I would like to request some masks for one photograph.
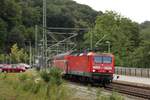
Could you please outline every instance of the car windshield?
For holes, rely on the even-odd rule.
[[[95,56],[94,58],[94,62],[97,63],[111,63],[112,61],[112,57],[108,56]]]

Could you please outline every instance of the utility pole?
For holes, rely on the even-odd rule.
[[[48,52],[47,47],[47,30],[45,30],[45,34],[46,32],[45,37],[45,65],[47,69],[47,59],[48,55],[47,52],[48,54],[47,50]]]
[[[42,57],[43,55],[42,59],[43,57],[43,67],[45,67],[46,69],[47,65],[47,38],[46,29],[47,25],[46,20],[46,7],[47,9],[46,4],[46,0],[43,0],[43,46],[42,53],[43,51]]]
[[[90,38],[91,42],[90,40],[91,50],[93,50],[93,35],[91,31],[91,38],[90,36],[91,40]]]
[[[29,47],[30,51],[29,49],[30,53],[30,58],[29,63],[31,67],[32,65],[32,50],[31,45],[31,41],[29,41]]]
[[[108,53],[110,53],[110,41],[106,41],[106,42],[108,45]]]
[[[38,53],[37,40],[38,27],[39,26],[35,25],[35,49],[34,54],[35,62],[33,63],[37,64],[37,60],[39,60],[38,57]],[[36,67],[37,67],[37,66],[36,65]],[[38,67],[39,67],[39,66],[38,65]]]
[[[37,48],[38,50],[37,45],[37,39],[38,27],[39,26],[35,25],[35,53],[37,56],[37,50],[38,52]]]

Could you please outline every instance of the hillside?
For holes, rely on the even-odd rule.
[[[1,33],[0,42],[0,52],[2,53],[7,51],[8,54],[9,50],[8,47],[9,49],[12,45],[12,44],[16,43],[21,47],[25,47],[26,44],[25,41],[32,41],[33,46],[34,44],[34,40],[35,34],[34,36],[35,25],[42,26],[42,0],[1,0],[0,5],[0,35]],[[99,13],[95,11],[88,6],[84,5],[78,4],[74,1],[70,0],[47,0],[47,26],[50,27],[85,27],[85,28],[93,26],[97,15]],[[39,31],[38,35],[39,37],[43,33]]]

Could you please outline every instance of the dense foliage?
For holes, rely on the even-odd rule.
[[[0,41],[0,52],[3,53],[8,53],[10,52],[10,48],[13,44],[17,43],[19,47],[24,47],[29,45],[30,44],[26,41],[31,41],[34,46],[35,34],[34,35],[35,30],[35,25],[42,27],[42,14],[43,0],[1,0],[0,5],[0,36],[1,34]],[[78,4],[75,2],[71,0],[47,0],[47,26],[50,27],[82,27],[86,28],[89,27],[93,25],[95,20],[98,13],[89,7],[85,5]],[[38,32],[38,37],[41,37],[41,32]]]
[[[149,38],[148,38],[150,34],[148,30],[150,29],[148,22],[145,22],[140,25],[138,23],[134,22],[129,19],[117,14],[117,13],[111,11],[107,11],[102,15],[97,17],[96,24],[92,30],[86,34],[85,35],[85,45],[86,43],[88,48],[90,44],[91,46],[91,35],[93,39],[92,43],[93,47],[93,48],[97,48],[103,52],[107,50],[108,48],[108,42],[109,40],[111,52],[114,54],[115,54],[116,61],[116,65],[122,66],[143,67],[149,67],[150,65],[149,58],[150,60],[150,45]]]

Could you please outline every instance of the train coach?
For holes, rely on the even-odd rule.
[[[53,58],[52,65],[55,67],[62,69],[65,76],[70,77],[74,77],[87,81],[94,82],[102,84],[107,84],[111,82],[112,82],[114,71],[114,56],[111,54],[97,54],[93,52],[83,53],[78,53],[68,52],[66,53],[57,55]]]

